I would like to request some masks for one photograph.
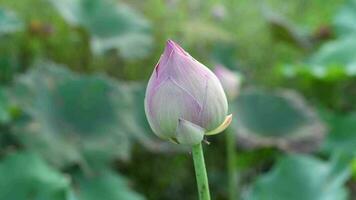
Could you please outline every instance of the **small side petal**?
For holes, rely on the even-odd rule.
[[[199,126],[188,121],[183,119],[179,119],[179,120],[176,132],[176,137],[177,141],[181,144],[190,145],[194,145],[198,144],[203,140],[204,134],[204,129]]]
[[[213,130],[205,133],[205,135],[214,135],[219,133],[225,130],[230,124],[232,120],[232,114],[231,114],[227,116],[224,121],[220,126]]]

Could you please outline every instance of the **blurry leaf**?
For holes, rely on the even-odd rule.
[[[328,66],[337,66],[345,68],[345,72],[350,75],[356,75],[356,40],[355,35],[346,38],[337,40],[326,44],[315,54],[311,57],[310,61],[311,65],[316,66],[320,66],[324,67],[326,72]]]
[[[302,65],[290,65],[284,66],[283,71],[284,75],[291,77],[291,76],[302,75],[310,75],[316,78],[321,79],[335,79],[337,80],[345,77],[356,76],[356,35],[350,35],[350,36],[340,39],[326,43],[314,54],[311,57],[308,62]]]
[[[334,21],[334,25],[337,33],[341,36],[343,36],[356,33],[356,1],[354,0],[347,0],[347,1],[343,7],[339,10],[335,17]]]
[[[290,155],[279,160],[272,170],[268,173],[259,177],[253,186],[247,199],[250,200],[301,200],[299,199],[308,200],[344,200],[348,199],[348,195],[346,189],[343,185],[345,184],[347,177],[342,169],[335,169],[335,163],[331,162],[327,163],[308,156],[296,155]],[[336,171],[339,173],[334,173]]]
[[[81,25],[81,20],[80,22],[81,14],[81,7],[80,9],[81,4],[81,0],[68,0],[54,1],[50,0],[58,11],[67,22],[72,25],[77,26]]]
[[[0,89],[0,124],[2,123],[6,123],[10,121],[11,117],[9,106],[9,102],[2,89],[1,87]]]
[[[244,146],[248,148],[264,147],[275,146],[281,149],[289,151],[308,151],[316,149],[324,135],[325,129],[313,110],[309,107],[301,96],[292,91],[283,91],[278,93],[274,92],[259,90],[254,90],[250,89],[242,92],[234,104],[235,112],[236,113],[235,126],[238,136],[238,141]]]
[[[91,177],[80,177],[78,181],[79,186],[77,194],[79,200],[97,200],[101,199],[106,200],[145,200],[142,196],[131,190],[128,186],[127,180],[122,177],[118,174],[111,171],[106,171],[98,175]]]
[[[91,46],[94,53],[100,54],[111,49],[118,49],[121,56],[125,58],[131,59],[144,57],[149,54],[152,43],[152,37],[150,33],[150,25],[146,19],[139,15],[136,11],[124,4],[111,0],[65,0],[61,1],[51,0],[51,1],[61,14],[71,25],[84,27],[91,34]]]
[[[310,40],[306,34],[304,34],[302,30],[295,25],[293,24],[289,21],[283,16],[276,13],[270,8],[268,6],[264,6],[263,9],[263,13],[270,27],[272,33],[276,40],[279,40],[287,42],[295,46],[305,49],[309,49],[313,46]]]
[[[14,102],[18,104],[32,119],[26,123],[20,124],[15,128],[20,139],[27,147],[39,152],[53,163],[60,166],[75,162],[83,164],[83,154],[91,165],[102,165],[108,160],[115,158],[128,159],[130,152],[131,137],[128,133],[125,116],[130,110],[131,105],[129,92],[125,91],[124,87],[103,76],[88,75],[79,75],[71,72],[54,64],[48,63],[41,63],[34,67],[26,74],[18,78],[13,90]]]
[[[221,43],[219,42],[214,46],[211,57],[213,58],[216,63],[220,63],[224,65],[225,66],[236,67],[238,63],[238,59],[236,57],[237,51],[237,47],[234,45],[230,43]]]
[[[329,153],[336,152],[350,153],[356,155],[356,114],[342,115],[338,115],[334,114],[336,115],[331,115],[326,119],[330,129],[328,134],[324,143],[323,149]]]
[[[356,75],[356,4],[356,0],[348,0],[345,4],[339,11],[334,20],[334,27],[335,27],[339,37],[333,41],[323,44],[319,50],[310,57],[308,61],[301,65],[288,65],[283,67],[283,74],[289,77],[299,75],[306,75],[321,79],[337,80],[346,78]]]
[[[7,10],[3,8],[0,8],[0,36],[4,34],[12,33],[18,31],[20,31],[23,27],[23,23],[14,12]]]
[[[10,48],[6,48],[4,44],[2,44],[2,48],[6,49],[2,51],[1,50],[0,59],[0,84],[6,84],[10,82],[13,78],[13,77],[19,68],[19,65],[20,59],[18,59],[16,50],[14,50]],[[10,38],[4,38],[4,40],[8,40],[5,42],[10,42],[12,41],[8,39]],[[13,39],[12,42],[14,42]]]
[[[23,31],[19,34],[9,34],[14,33],[22,30],[24,25],[23,26],[23,21],[18,18],[16,14],[9,10],[0,7],[0,84],[7,84],[11,82],[16,72],[17,72],[22,68],[19,63],[23,62],[23,58],[20,54],[20,48],[22,51],[24,47],[18,44],[20,40],[18,36],[23,34]]]
[[[69,197],[70,182],[68,178],[48,166],[41,158],[34,154],[28,153],[19,153],[5,157],[3,161],[0,164],[0,199],[22,200],[32,199],[41,200],[70,200]]]

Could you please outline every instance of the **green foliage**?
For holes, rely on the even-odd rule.
[[[306,75],[310,75],[319,79],[346,79],[350,77],[354,77],[356,74],[356,62],[355,58],[356,44],[355,36],[356,32],[355,26],[352,26],[356,20],[356,1],[352,0],[349,0],[337,13],[334,20],[334,26],[337,33],[337,38],[322,45],[317,52],[310,57],[305,64],[299,65],[289,65],[285,66],[284,72],[287,76]]]
[[[356,33],[356,20],[355,22],[356,16],[356,1],[354,0],[347,0],[345,4],[340,9],[336,15],[333,23],[336,31],[338,35],[342,36],[345,35]]]
[[[78,188],[75,192],[72,191],[69,176],[60,173],[50,166],[49,166],[36,154],[25,152],[10,155],[3,159],[0,165],[0,199],[5,199],[22,200],[27,199],[50,200],[95,200],[99,199],[114,200],[143,200],[144,198],[140,195],[132,191],[128,186],[128,182],[121,176],[109,170],[105,170],[98,175],[92,176],[75,176],[75,180]]]
[[[307,64],[301,65],[292,66],[288,66],[284,69],[284,73],[288,76],[305,75],[310,75],[319,79],[330,79],[334,80],[343,79],[350,77],[354,77],[356,74],[356,61],[354,53],[356,50],[356,40],[354,35],[352,35],[347,37],[332,41],[325,44],[310,58]]]
[[[340,152],[348,154],[356,154],[355,150],[356,138],[356,115],[354,114],[343,115],[337,114],[329,116],[326,119],[329,125],[330,130],[325,141],[323,146],[323,150],[329,153],[336,152]]]
[[[54,64],[44,63],[40,63],[31,69],[31,71],[18,78],[12,91],[12,95],[15,103],[23,109],[31,118],[31,119],[17,125],[17,133],[20,140],[29,148],[39,152],[58,166],[62,166],[72,162],[83,162],[83,156],[93,156],[102,160],[91,164],[99,164],[108,159],[116,158],[127,159],[129,155],[131,140],[124,116],[128,114],[131,106],[130,99],[130,94],[121,86],[114,83],[113,81],[102,76],[88,76],[75,74],[61,67]]]
[[[122,177],[114,172],[107,170],[97,175],[86,177],[81,176],[76,178],[78,182],[78,190],[77,194],[78,196],[78,200],[96,200],[100,199],[111,200],[145,200],[142,196],[138,194],[133,191],[127,186],[128,184],[127,180]]]
[[[319,143],[323,136],[325,131],[323,125],[310,107],[306,104],[305,100],[296,93],[291,91],[284,91],[273,93],[261,90],[251,89],[242,92],[234,105],[236,109],[236,131],[243,146],[244,142],[246,147],[270,146],[276,146],[282,149],[289,150],[297,150],[304,151],[314,149],[317,143]],[[295,145],[299,143],[304,143],[304,145]]]
[[[267,20],[269,24],[271,31],[272,34],[275,40],[285,41],[286,42],[297,47],[299,47],[306,50],[311,48],[312,44],[312,42],[310,38],[304,33],[305,31],[295,25],[294,25],[287,19],[283,16],[276,13],[266,6],[264,6],[263,9],[265,17]]]
[[[2,8],[0,8],[0,36],[2,36],[5,34],[7,34],[19,31],[23,29],[23,23],[15,13],[9,10]]]
[[[148,55],[152,44],[152,40],[149,29],[149,22],[128,6],[111,0],[69,0],[59,1],[53,0],[51,1],[67,22],[74,26],[82,26],[91,34],[91,47],[94,53],[101,54],[110,49],[118,49],[121,56],[128,59],[144,57]]]
[[[219,63],[244,74],[245,85],[263,89],[243,89],[240,97],[229,105],[234,111],[233,127],[238,135],[236,156],[240,182],[239,191],[250,199],[258,200],[269,199],[343,200],[355,196],[355,178],[350,178],[347,168],[355,152],[355,140],[356,62],[355,58],[356,46],[356,5],[355,0],[316,0],[284,1],[280,0],[250,1],[218,0],[211,1],[149,0],[0,0],[0,199],[26,200],[31,199],[95,200],[99,199],[118,200],[165,199],[196,199],[194,174],[188,150],[173,144],[161,142],[152,132],[146,119],[143,102],[147,80],[158,60],[167,39],[176,40],[195,58],[209,67]],[[226,188],[225,143],[222,136],[209,138],[211,145],[205,149],[213,199],[226,200]],[[316,150],[319,154],[306,156],[298,155],[285,155],[287,151],[305,151]],[[325,122],[320,122],[318,115],[310,105],[328,113],[320,112]],[[333,159],[337,152],[348,159]],[[134,186],[143,196],[133,191],[130,186]],[[295,90],[275,90],[278,88],[292,88]],[[129,82],[123,80],[139,80],[143,82]],[[353,163],[353,177],[355,177],[355,161]],[[319,156],[332,161],[321,161]],[[248,151],[243,147],[254,148]],[[346,186],[350,193],[347,197]]]
[[[25,199],[52,200],[70,200],[70,182],[69,177],[65,176],[46,164],[40,157],[35,154],[26,152],[22,152],[6,156],[0,163],[0,199],[25,200]]]
[[[301,199],[306,200],[345,200],[349,198],[346,190],[343,186],[347,178],[343,169],[339,169],[335,169],[335,164],[331,162],[325,162],[309,156],[295,155],[290,155],[279,160],[272,170],[266,174],[258,178],[253,185],[250,193],[247,199],[250,200],[283,200],[287,199],[292,200],[297,200]]]
[[[0,7],[0,83],[6,83],[11,80],[13,72],[15,71],[15,67],[17,66],[18,62],[16,58],[16,49],[11,47],[15,41],[13,36],[18,32],[24,30],[24,24],[17,14],[11,10],[4,7]]]
[[[354,53],[353,53],[356,48],[356,42],[355,37],[350,36],[350,37],[345,38],[334,41],[335,42],[330,42],[326,44],[315,54],[310,58],[310,63],[314,66],[320,66],[327,67],[331,65],[339,65],[339,67],[345,67],[349,73],[349,75],[355,75],[356,71],[356,70],[351,68],[355,66],[354,63],[355,62]],[[322,75],[323,71],[320,71],[321,75]]]
[[[11,117],[10,109],[10,105],[9,101],[4,93],[3,89],[0,88],[0,124],[2,123],[6,123],[10,121]]]

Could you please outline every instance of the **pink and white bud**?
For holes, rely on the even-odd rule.
[[[199,143],[205,135],[217,134],[226,128],[231,121],[231,115],[227,116],[228,106],[226,96],[219,80],[209,69],[192,57],[173,41],[168,40],[164,52],[154,70],[147,85],[145,101],[145,110],[148,121],[155,134],[164,139],[168,139],[176,142],[190,145]],[[190,132],[195,135],[191,135],[185,132]]]

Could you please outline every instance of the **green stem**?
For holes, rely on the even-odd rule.
[[[230,129],[228,128],[226,131],[226,149],[227,157],[228,185],[229,196],[229,200],[236,200],[237,196],[237,188],[238,190],[237,181],[237,172],[235,168],[235,137],[234,132]]]
[[[199,199],[202,200],[210,200],[210,195],[209,190],[208,179],[205,164],[203,152],[202,145],[201,143],[198,144],[193,146],[192,149],[193,158],[195,171],[198,189],[199,195]]]

